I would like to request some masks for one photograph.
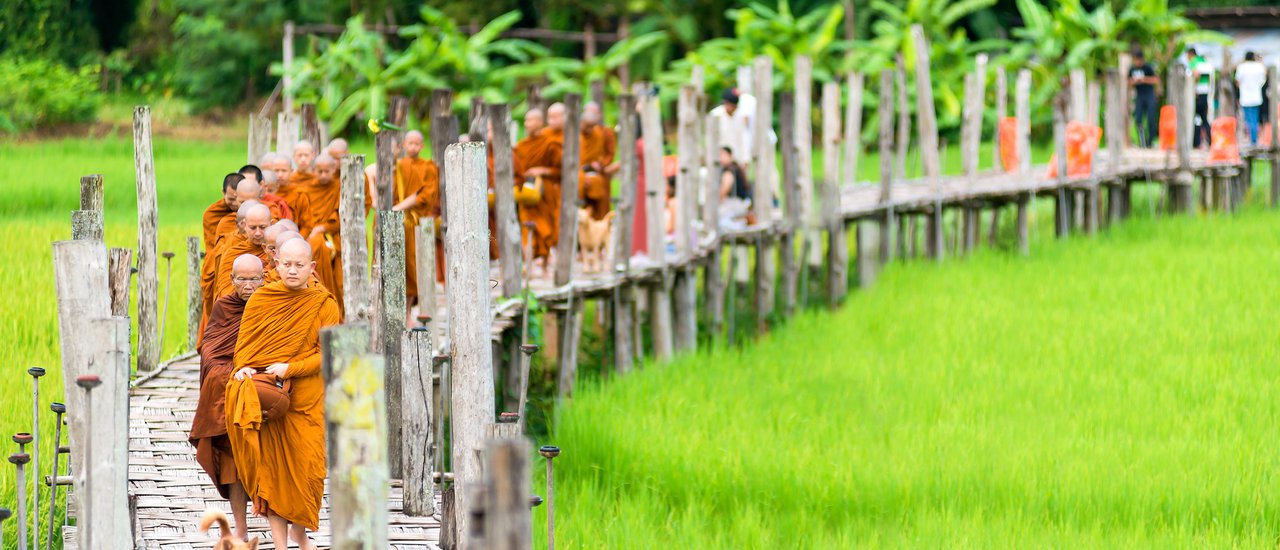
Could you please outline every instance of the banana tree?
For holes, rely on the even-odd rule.
[[[621,66],[642,53],[665,43],[669,36],[663,32],[651,32],[629,37],[613,44],[606,52],[589,60],[583,60],[564,58],[544,59],[542,64],[533,71],[511,67],[502,75],[524,77],[535,76],[543,72],[550,84],[541,91],[546,96],[553,97],[574,91],[587,95],[592,83],[602,81],[613,95],[622,92],[620,81],[616,78],[616,71]]]

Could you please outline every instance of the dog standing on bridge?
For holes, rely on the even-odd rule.
[[[610,244],[611,222],[615,215],[616,211],[610,211],[600,220],[595,220],[588,208],[580,208],[578,219],[578,241],[583,263],[583,273],[590,273],[600,272],[606,263]]]
[[[220,509],[210,508],[204,514],[199,525],[200,532],[207,533],[213,524],[217,523],[220,529],[221,537],[215,546],[213,550],[257,550],[260,541],[257,536],[247,542],[233,536],[227,517]]]

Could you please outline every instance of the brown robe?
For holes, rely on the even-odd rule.
[[[557,244],[560,224],[559,215],[560,206],[563,135],[561,131],[549,128],[545,128],[519,141],[515,147],[516,164],[522,172],[534,168],[548,168],[551,172],[542,178],[541,200],[535,206],[519,208],[521,223],[532,221],[535,225],[532,235],[533,253],[534,258],[548,258],[551,249]]]
[[[230,485],[238,482],[230,442],[227,436],[225,406],[226,386],[233,372],[232,361],[245,302],[237,293],[219,299],[214,303],[209,321],[204,330],[202,342],[199,348],[201,365],[199,398],[188,439],[196,449],[196,460],[209,476],[213,484],[223,498],[228,498]]]
[[[583,206],[589,210],[595,219],[602,219],[611,209],[611,187],[609,178],[605,174],[604,169],[613,162],[616,152],[616,136],[612,129],[598,125],[594,125],[581,131],[581,159],[582,171],[580,179],[579,198]]]
[[[203,214],[202,218],[203,234],[203,245],[206,252],[210,251],[216,243],[220,228],[226,228],[223,224],[224,219],[230,218],[230,223],[234,226],[236,211],[230,208],[224,199],[219,199],[208,207]]]
[[[343,266],[341,256],[341,241],[336,233],[325,232],[310,238],[308,242],[313,252],[313,260],[317,263],[313,273],[313,278],[331,293],[337,304],[341,319],[345,314],[343,302]],[[279,280],[278,273],[272,280]],[[273,268],[272,273],[276,273]]]
[[[417,302],[418,292],[416,246],[416,229],[421,218],[426,217],[434,217],[438,219],[441,214],[439,169],[432,160],[405,157],[397,160],[394,203],[398,203],[410,196],[417,195],[418,203],[413,207],[406,210],[404,215],[406,252],[405,258],[407,302],[410,307]],[[436,246],[436,281],[444,282],[444,260],[442,235],[437,231]]]

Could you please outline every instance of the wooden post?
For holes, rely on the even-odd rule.
[[[1069,99],[1067,115],[1067,122],[1074,121],[1087,122],[1087,78],[1084,69],[1078,68],[1069,70]]]
[[[494,129],[491,136],[494,159],[494,171],[495,217],[497,221],[497,236],[501,277],[502,295],[509,297],[519,296],[521,289],[522,255],[521,236],[512,183],[514,179],[513,152],[510,136],[505,130],[510,119],[508,107],[505,103],[486,104],[487,116]]]
[[[156,186],[151,141],[151,119],[149,106],[137,106],[134,111],[134,151],[137,194],[138,228],[138,332],[138,344],[137,365],[139,372],[150,372],[159,366],[161,352],[158,316],[158,255],[157,234],[158,216]]]
[[[622,94],[619,98],[619,128],[617,146],[620,164],[619,183],[620,194],[615,207],[616,213],[613,226],[613,271],[616,275],[629,273],[630,265],[634,209],[637,181],[636,135],[637,129],[635,125],[636,99],[633,94]],[[640,341],[633,339],[633,306],[631,286],[616,285],[613,294],[612,310],[614,325],[614,364],[616,373],[625,374],[631,370],[635,357],[633,346],[640,346]]]
[[[791,316],[794,312],[797,298],[798,268],[795,258],[795,242],[797,237],[805,234],[801,225],[803,205],[803,200],[800,185],[798,150],[796,142],[795,100],[791,92],[784,91],[779,94],[779,144],[781,151],[781,161],[784,221],[783,229],[779,235],[779,260],[781,264],[781,288],[784,316]]]
[[[1280,121],[1272,117],[1271,126],[1271,154],[1270,159],[1271,163],[1270,178],[1270,206],[1274,208],[1280,205]],[[1280,104],[1280,72],[1275,65],[1268,66],[1268,83],[1267,90],[1269,102],[1273,109]]]
[[[798,56],[794,65],[795,78],[794,140],[797,165],[797,178],[795,183],[786,183],[795,187],[797,192],[792,195],[799,198],[799,215],[794,221],[804,228],[804,242],[808,243],[809,257],[801,259],[801,264],[807,262],[811,269],[816,270],[822,266],[822,256],[818,230],[824,226],[820,214],[814,209],[815,185],[812,160],[813,148],[813,125],[812,121],[813,97],[812,61],[807,56]]]
[[[431,127],[431,136],[432,158],[436,161],[441,182],[448,181],[447,168],[442,161],[445,156],[446,146],[457,142],[459,132],[457,120],[454,116],[452,108],[453,98],[453,90],[445,89],[434,89],[431,94],[429,112]],[[442,184],[440,194],[442,218],[447,220],[447,215],[443,215],[446,209],[447,201],[447,192]]]
[[[996,94],[996,125],[993,133],[992,150],[994,168],[1002,174],[1004,171],[1000,149],[1001,144],[1000,139],[999,125],[1007,116],[1008,90],[1006,69],[1003,65],[998,65],[995,70],[996,78],[995,88]]]
[[[915,63],[917,97],[917,119],[922,163],[926,180],[935,193],[940,192],[940,164],[935,109],[933,101],[929,54],[931,50],[923,29],[919,24],[911,27],[916,56]],[[927,228],[930,255],[936,260],[941,261],[945,255],[943,239],[942,204],[940,200],[936,201],[928,219]]]
[[[104,200],[103,179],[101,175],[97,174],[82,176],[80,179],[81,190],[80,195],[80,210],[95,211],[101,212],[104,208]]]
[[[91,451],[92,460],[84,470],[76,470],[75,485],[77,525],[92,525],[92,541],[82,541],[85,548],[130,548],[133,542],[132,524],[128,507],[128,447],[118,443],[119,434],[128,432],[128,397],[130,362],[130,323],[128,317],[101,317],[88,320],[85,333],[77,336],[77,343],[85,347],[91,355],[88,374],[97,375],[102,383],[93,393],[89,409],[80,413],[91,417],[92,432],[85,438],[71,440],[71,448],[83,458]],[[84,447],[83,452],[75,450],[77,446]]]
[[[1127,83],[1118,69],[1109,69],[1104,72],[1105,85],[1105,134],[1108,153],[1108,174],[1109,184],[1107,188],[1107,218],[1110,223],[1116,223],[1121,219],[1123,196],[1122,192],[1123,180],[1118,178],[1121,168],[1121,158],[1124,152],[1124,142],[1127,129],[1128,114],[1123,102],[1123,87]]]
[[[1019,162],[1019,172],[1024,178],[1031,173],[1030,129],[1030,113],[1031,73],[1029,69],[1021,69],[1018,73],[1015,92],[1015,108],[1017,121],[1016,146]]]
[[[395,189],[394,178],[396,161],[395,148],[396,138],[393,131],[387,130],[381,130],[375,137],[375,150],[376,176],[374,194],[372,202],[374,210],[379,212],[391,210],[394,205],[394,193]],[[442,173],[440,181],[445,181]]]
[[[865,77],[863,73],[855,72],[848,75],[848,101],[845,112],[843,173],[842,177],[837,179],[838,184],[850,183],[855,185],[858,181],[858,163],[862,149],[861,137],[862,127],[862,115],[863,93],[865,85]],[[879,101],[891,103],[891,97],[882,97]]]
[[[1067,93],[1064,91],[1057,94],[1054,101],[1054,138],[1057,173],[1055,195],[1055,236],[1062,238],[1069,235],[1072,210],[1070,203],[1070,191],[1066,188],[1067,174],[1066,144],[1065,129],[1067,122],[1067,111],[1069,107]]]
[[[86,408],[84,393],[75,383],[76,376],[94,373],[103,379],[104,387],[95,393],[94,410],[106,411],[113,400],[116,375],[123,377],[124,388],[128,383],[128,321],[125,321],[125,364],[118,370],[112,354],[104,354],[108,349],[87,345],[87,336],[106,330],[104,319],[110,319],[110,298],[108,280],[108,254],[104,243],[96,240],[72,240],[53,243],[54,279],[58,304],[59,336],[65,397],[68,408],[69,437],[72,442],[71,467],[79,475],[87,471],[84,451],[90,445],[99,451],[95,462],[104,463],[108,452],[127,447],[119,444],[119,434],[112,425],[99,427],[91,432],[85,428],[88,416],[114,423],[111,414],[96,415]],[[93,495],[94,503],[77,503],[81,513],[87,513],[88,507],[99,514],[94,516],[97,541],[119,541],[121,548],[129,547],[131,540],[128,536],[128,514],[125,498],[126,490],[116,493],[103,489]],[[113,473],[94,468],[95,480],[104,480]],[[120,539],[107,531],[121,526],[125,539]],[[120,472],[128,471],[122,464],[116,463]]]
[[[317,156],[323,152],[323,147],[320,136],[320,124],[317,115],[315,103],[303,103],[300,111],[301,119],[301,142],[306,142],[311,144]]]
[[[334,548],[387,548],[388,520],[385,505],[389,490],[388,458],[386,454],[388,434],[386,400],[389,391],[383,384],[386,370],[381,356],[369,354],[361,339],[368,329],[363,325],[344,324],[322,330],[322,346],[326,363],[325,416],[331,453],[328,458],[332,544]]]
[[[756,116],[753,123],[753,156],[752,161],[755,171],[752,205],[760,224],[772,227],[774,218],[772,204],[775,186],[775,150],[770,138],[773,114],[773,73],[772,58],[765,56],[755,57],[753,71],[754,81],[753,86],[757,101]],[[775,269],[771,239],[767,238],[758,241],[756,279],[756,302],[759,319],[764,319],[773,310]]]
[[[283,112],[290,113],[293,109],[293,98],[294,94],[291,73],[294,54],[294,42],[295,26],[292,20],[284,22],[284,27],[282,41],[283,63],[282,87],[283,103]],[[284,150],[278,150],[282,152],[288,152]]]
[[[434,514],[434,495],[436,488],[432,474],[433,458],[438,451],[441,442],[436,441],[433,425],[438,421],[439,411],[434,408],[433,391],[433,360],[432,333],[425,327],[418,327],[403,333],[401,354],[404,366],[401,390],[401,405],[403,474],[403,507],[406,515],[417,517],[427,517]]]
[[[195,350],[199,334],[199,327],[202,316],[203,299],[201,285],[201,264],[200,237],[188,236],[187,241],[187,250],[188,320],[188,329],[187,350]]]
[[[102,213],[101,211],[84,210],[77,210],[72,212],[71,217],[71,238],[74,240],[89,239],[98,240],[103,240],[104,236]]]
[[[658,266],[661,274],[659,283],[649,293],[650,314],[655,358],[662,360],[672,357],[674,346],[672,328],[671,299],[668,293],[670,276],[666,269],[667,264],[664,239],[664,202],[660,196],[666,185],[661,171],[663,144],[663,138],[660,114],[660,107],[656,98],[644,97],[642,101],[641,128],[644,146],[645,181],[648,219],[647,224],[649,252],[650,259]]]
[[[576,254],[579,180],[578,176],[581,159],[580,154],[580,141],[579,122],[581,107],[581,95],[574,93],[567,93],[564,99],[565,112],[561,180],[560,214],[561,228],[556,249],[556,261],[554,279],[557,286],[570,284]]]
[[[1017,245],[1019,252],[1023,255],[1029,254],[1029,241],[1028,210],[1029,204],[1034,194],[1029,192],[1023,195],[1020,195],[1017,201],[1016,219]]]
[[[111,248],[108,252],[108,275],[111,303],[111,316],[128,317],[129,295],[130,281],[132,277],[131,255],[132,251],[126,248]],[[199,272],[197,268],[197,280],[196,291],[200,290],[198,276]],[[199,324],[199,319],[197,315],[197,328]]]
[[[880,72],[878,115],[879,122],[880,192],[880,203],[885,210],[881,219],[880,236],[880,258],[882,263],[888,263],[893,257],[893,232],[895,228],[894,217],[895,212],[892,204],[892,182],[894,174],[894,159],[893,155],[894,137],[894,73],[886,69]],[[903,236],[899,234],[898,242],[903,243]]]
[[[982,124],[985,75],[980,69],[966,75],[963,114],[961,144],[961,157],[964,175],[969,179],[968,185],[974,185],[980,168],[980,147]],[[985,64],[985,56],[980,55],[978,64],[980,68]]]
[[[472,96],[469,114],[468,135],[471,141],[490,141],[487,136],[488,116],[486,105],[482,97],[478,94]],[[507,127],[503,124],[502,128]]]
[[[678,105],[678,142],[677,205],[676,244],[682,267],[676,275],[674,283],[674,306],[675,320],[673,348],[678,351],[689,352],[696,350],[697,340],[697,286],[696,273],[692,259],[697,249],[697,237],[694,222],[696,217],[699,174],[698,167],[701,155],[701,148],[697,138],[699,115],[697,105],[697,89],[693,86],[681,86]]]
[[[446,291],[451,314],[448,326],[452,351],[451,450],[457,502],[456,525],[460,534],[471,531],[471,517],[465,512],[473,508],[469,489],[483,482],[478,452],[483,445],[485,425],[494,422],[494,386],[490,338],[491,324],[487,227],[487,174],[486,147],[485,143],[471,142],[451,145],[446,149],[445,162],[451,176],[445,183],[455,200],[448,202],[450,226],[445,235],[446,253],[449,258]]]
[[[719,125],[712,116],[708,115],[704,118],[706,151],[706,163],[708,174],[703,215],[703,225],[710,233],[712,241],[706,252],[703,287],[706,297],[706,302],[708,329],[711,335],[720,334],[724,318],[725,287],[723,281],[719,220],[720,200],[720,188],[722,172],[719,162],[720,147]]]
[[[271,149],[272,120],[268,117],[259,115],[252,112],[249,117],[249,131],[247,151],[247,163],[256,165],[260,163],[262,159]]]
[[[1173,212],[1194,211],[1191,207],[1193,193],[1192,188],[1194,177],[1191,170],[1191,147],[1194,128],[1193,120],[1194,112],[1194,83],[1182,70],[1170,71],[1169,97],[1174,101],[1177,117],[1176,144],[1178,168],[1174,178],[1170,181],[1168,193],[1170,208]]]
[[[379,339],[375,344],[384,359],[387,419],[387,454],[392,478],[402,478],[402,444],[401,381],[403,369],[401,353],[402,341],[407,316],[406,293],[404,213],[399,211],[379,211],[377,218],[380,248],[380,326],[377,332]]]
[[[349,154],[341,160],[341,173],[339,211],[341,227],[342,249],[344,317],[347,323],[372,323],[372,293],[366,232],[364,155]]]
[[[293,112],[291,106],[278,114],[277,123],[276,151],[290,159],[294,148],[299,141],[299,119],[297,114]]]
[[[419,219],[419,223],[415,230],[416,242],[425,244],[415,247],[416,267],[416,275],[418,283],[419,315],[425,315],[432,319],[431,324],[434,330],[438,325],[434,322],[438,312],[436,283],[437,279],[436,260],[436,217],[424,217]]]
[[[822,205],[821,220],[828,232],[827,278],[829,303],[833,308],[842,301],[848,289],[848,251],[844,221],[840,209],[840,161],[839,157],[841,136],[840,115],[840,88],[837,82],[827,82],[822,87],[822,141],[824,158],[823,167]],[[859,239],[858,257],[860,270],[872,268]]]
[[[484,538],[487,548],[494,550],[524,550],[532,547],[532,521],[529,503],[530,455],[528,441],[523,437],[488,441],[485,449],[487,486],[484,520]]]
[[[907,179],[906,162],[910,138],[910,111],[906,79],[905,64],[901,54],[897,54],[896,60],[897,109],[898,115],[897,123],[895,156],[896,164],[896,174],[903,180]]]

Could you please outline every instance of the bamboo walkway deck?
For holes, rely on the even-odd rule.
[[[147,550],[190,550],[212,548],[216,540],[215,535],[198,533],[197,524],[204,511],[210,507],[221,508],[230,515],[228,502],[220,497],[204,472],[195,461],[194,450],[187,438],[197,401],[199,380],[199,358],[192,356],[172,362],[155,376],[130,389],[129,480],[130,507],[135,508],[135,548]],[[438,517],[412,518],[401,513],[400,486],[395,481],[388,502],[391,548],[397,550],[438,550],[440,521]],[[266,519],[251,516],[248,520],[250,535],[261,538],[259,549],[273,549]],[[312,537],[320,548],[329,549],[328,490],[320,516],[321,528]],[[68,527],[64,535],[67,550],[77,549],[74,527]]]

